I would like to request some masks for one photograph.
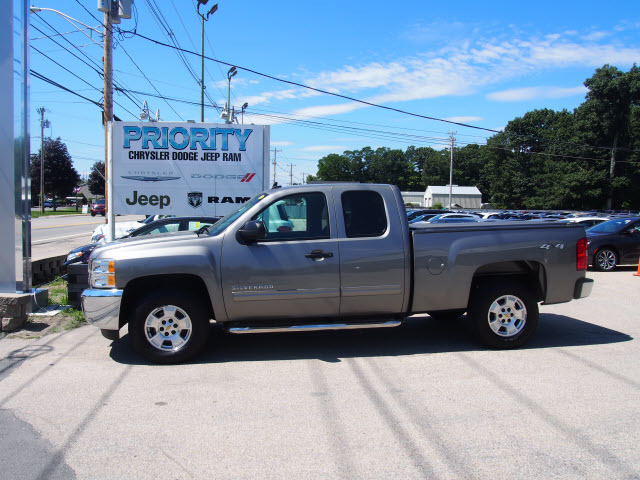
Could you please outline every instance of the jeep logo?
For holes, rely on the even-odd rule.
[[[167,195],[138,195],[138,192],[134,190],[132,199],[126,198],[125,200],[128,205],[142,205],[159,206],[161,210],[166,206],[170,205],[170,197]]]

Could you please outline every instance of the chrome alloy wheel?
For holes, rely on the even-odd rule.
[[[189,341],[192,331],[192,323],[187,313],[182,309],[173,305],[164,305],[154,309],[147,317],[145,321],[145,337],[150,344],[155,348],[162,351],[176,351],[180,349]]]
[[[526,323],[527,315],[527,310],[523,301],[516,296],[510,295],[505,295],[496,299],[491,305],[488,312],[488,322],[490,327],[494,333],[502,337],[511,337],[521,332]]]
[[[614,251],[607,249],[605,249],[598,252],[596,256],[596,261],[598,266],[600,270],[604,271],[608,271],[613,269],[616,265],[616,257]]]

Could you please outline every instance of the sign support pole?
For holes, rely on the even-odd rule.
[[[107,129],[107,142],[106,146],[107,152],[107,178],[106,176],[107,184],[107,220],[108,224],[107,233],[107,241],[110,242],[115,239],[115,215],[113,205],[114,204],[113,197],[113,122],[110,121],[106,123]]]

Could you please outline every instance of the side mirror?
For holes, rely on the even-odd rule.
[[[265,238],[266,234],[266,230],[263,221],[249,221],[238,231],[238,235],[244,244],[250,244],[254,243],[258,240]]]

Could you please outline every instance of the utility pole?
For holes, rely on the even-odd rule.
[[[613,191],[613,183],[615,172],[616,156],[616,152],[619,135],[620,134],[616,131],[613,142],[613,147],[611,153],[610,167],[609,178],[609,190],[606,202],[606,209],[608,210],[612,209]]]
[[[43,140],[44,138],[44,134],[45,120],[44,119],[45,109],[46,108],[42,107],[36,110],[40,113],[41,119],[40,123],[41,129],[41,154],[40,177],[40,210],[43,215],[45,211],[44,204],[44,157],[44,144]]]
[[[113,99],[112,42],[112,23],[111,19],[112,15],[111,11],[105,11],[104,16],[105,33],[104,36],[104,123],[105,155],[105,209],[108,204],[108,178],[109,164],[108,151],[110,147],[107,124],[113,120]],[[105,215],[105,223],[108,223],[109,216]]]
[[[453,172],[453,152],[455,139],[454,134],[457,132],[449,132],[450,138],[450,165],[449,196],[449,211],[452,207],[452,188],[453,184],[452,180]]]
[[[305,183],[305,174],[306,173],[302,172],[302,185],[306,184]]]
[[[282,150],[279,150],[275,148],[271,151],[274,153],[273,163],[272,161],[273,167],[273,182],[274,186],[276,182],[276,178],[277,158],[277,154],[278,152],[282,152]]]
[[[290,166],[290,185],[293,185],[293,174],[292,170],[293,166],[296,166],[293,164],[288,165]]]

